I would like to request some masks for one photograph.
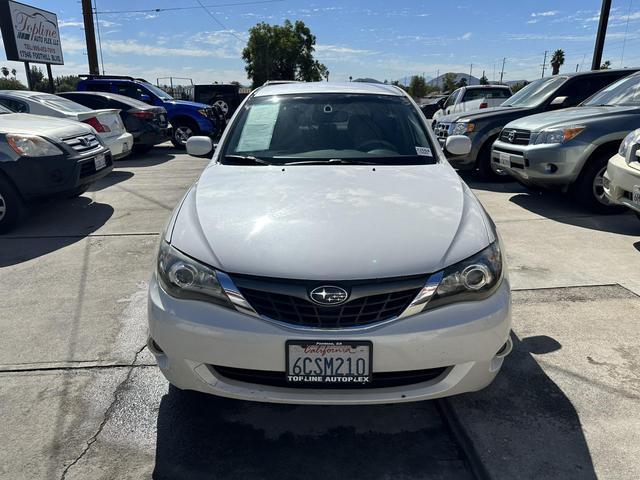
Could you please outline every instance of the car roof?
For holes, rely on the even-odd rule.
[[[334,82],[289,82],[285,83],[278,83],[266,84],[255,91],[254,96],[259,97],[263,96],[319,93],[368,94],[376,95],[405,96],[404,92],[399,88],[393,85],[358,82],[346,82],[342,83]]]
[[[31,98],[40,95],[51,95],[51,94],[44,92],[33,91],[25,90],[0,90],[0,94],[5,95],[21,98]]]
[[[107,92],[81,91],[72,91],[70,92],[60,92],[59,96],[66,97],[68,93],[69,95],[92,96],[97,96],[120,102],[131,106],[152,108],[154,107],[145,103],[130,97],[118,94]]]
[[[481,89],[492,88],[506,89],[510,88],[506,85],[489,84],[491,85],[467,85],[466,88],[469,89]]]

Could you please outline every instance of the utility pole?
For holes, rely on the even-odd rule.
[[[473,76],[472,75],[473,63],[471,63],[470,66],[470,70],[469,77]]]
[[[503,80],[504,68],[506,60],[506,56],[505,58],[503,58],[502,68],[500,76],[500,84],[502,84]]]
[[[580,64],[577,64],[576,66],[576,70],[574,71],[578,72],[578,71]]]
[[[93,75],[99,75],[99,71],[95,35],[91,0],[82,0],[82,7],[86,42],[89,68],[89,73]]]
[[[544,57],[542,67],[542,77],[540,78],[544,78],[544,75],[546,67],[546,63],[547,51],[544,52]]]
[[[485,70],[483,70],[481,80],[484,78],[486,78],[485,75]]]
[[[602,0],[601,12],[600,15],[598,28],[594,50],[592,65],[592,70],[599,70],[602,62],[602,56],[608,22],[611,5],[611,0]]]

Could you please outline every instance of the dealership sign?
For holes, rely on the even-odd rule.
[[[54,64],[60,65],[64,63],[60,41],[59,29],[56,14],[11,0],[0,0],[0,25],[6,53],[7,60]]]

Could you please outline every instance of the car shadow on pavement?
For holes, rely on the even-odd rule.
[[[640,236],[640,224],[630,212],[613,215],[605,215],[594,213],[583,207],[567,195],[554,191],[534,192],[519,194],[509,198],[511,202],[530,212],[555,221],[584,228],[630,236]]]
[[[499,182],[493,182],[481,179],[476,172],[458,171],[457,173],[471,189],[491,192],[512,193],[518,193],[527,192],[526,188],[518,183],[514,180],[509,179]]]
[[[156,480],[181,478],[204,479],[318,480],[349,478],[354,479],[438,479],[447,478],[463,480],[473,478],[459,448],[439,415],[435,402],[371,406],[309,406],[266,404],[233,400],[170,388],[160,403],[157,426],[156,461],[153,476]]]
[[[514,344],[512,353],[506,358],[501,371],[490,386],[481,391],[452,397],[447,400],[448,408],[455,413],[456,421],[473,447],[476,459],[481,463],[488,478],[512,478],[537,480],[556,479],[596,480],[596,476],[590,451],[583,432],[581,420],[572,402],[540,366],[538,359],[563,347],[555,339],[542,335],[520,339],[512,333]]]
[[[88,191],[91,192],[100,191],[117,184],[128,180],[134,176],[134,173],[129,171],[123,170],[114,170],[106,176],[100,179],[91,186]]]
[[[35,204],[30,206],[24,220],[17,228],[6,234],[0,236],[0,267],[15,265],[47,254],[77,242],[94,232],[104,225],[114,213],[113,207],[108,204],[96,202],[87,196],[81,196],[73,199],[53,199]]]
[[[186,153],[183,151],[172,146],[161,145],[163,146],[157,146],[146,152],[135,152],[121,160],[114,161],[114,168],[149,167],[159,165],[174,159],[177,155]]]

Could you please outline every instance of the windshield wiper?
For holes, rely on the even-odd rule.
[[[377,162],[364,161],[353,159],[345,159],[333,158],[331,159],[320,159],[299,161],[295,161],[284,163],[284,165],[311,165],[334,164],[341,164],[364,165],[378,165]]]
[[[249,162],[254,164],[267,165],[273,165],[273,163],[263,159],[254,156],[248,155],[247,156],[241,155],[225,155],[224,159],[236,160],[237,161]]]

